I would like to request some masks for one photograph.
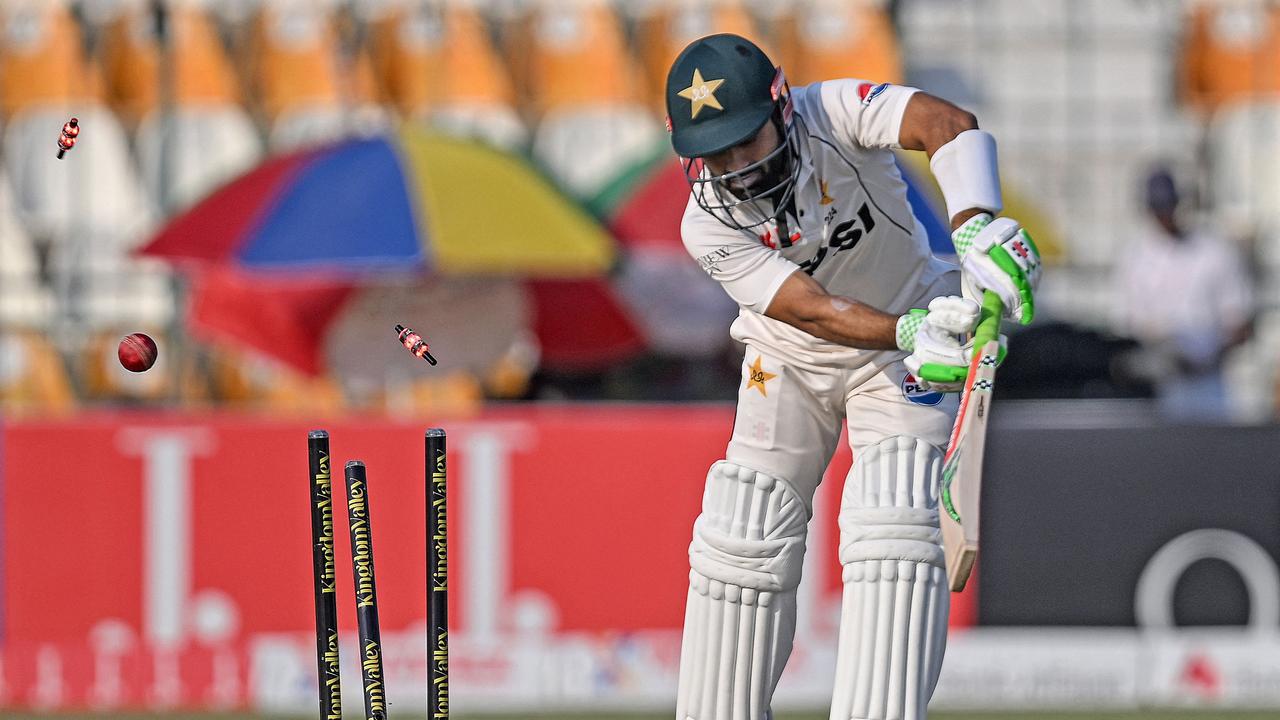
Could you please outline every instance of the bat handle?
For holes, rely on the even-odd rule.
[[[994,292],[987,290],[984,295],[979,322],[974,333],[974,349],[980,349],[985,343],[998,339],[1004,307],[1000,297]]]

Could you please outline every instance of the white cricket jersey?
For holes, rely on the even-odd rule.
[[[690,199],[680,226],[685,247],[711,277],[718,281],[742,309],[730,332],[739,341],[773,349],[782,356],[814,364],[856,367],[874,361],[878,366],[901,356],[900,352],[859,350],[827,341],[763,315],[783,281],[798,269],[804,269],[831,294],[846,296],[886,312],[900,314],[923,304],[942,276],[956,267],[932,257],[924,228],[916,221],[907,199],[907,187],[894,161],[903,113],[914,88],[846,79],[818,83],[793,89],[795,129],[800,139],[801,170],[795,192],[797,218],[789,216],[790,244],[779,240],[774,221],[745,231],[728,228]]]

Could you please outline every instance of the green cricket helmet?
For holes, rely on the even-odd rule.
[[[670,69],[666,84],[667,121],[674,150],[680,156],[696,202],[728,227],[745,231],[773,220],[785,221],[785,210],[792,200],[799,171],[799,143],[793,124],[793,111],[789,88],[781,71],[756,44],[734,34],[715,34],[694,41],[681,52]],[[702,159],[752,140],[769,121],[778,129],[779,145],[765,156],[747,166],[712,175]],[[762,181],[749,184],[743,178],[754,178],[762,174]],[[780,238],[787,244],[785,231]]]

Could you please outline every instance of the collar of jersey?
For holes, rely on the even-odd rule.
[[[803,134],[802,142],[798,143],[801,167],[797,179],[797,191],[805,186],[811,178],[814,172],[814,167],[808,140],[809,136],[808,129],[801,116],[797,113],[795,117],[795,121],[800,124],[799,132]]]

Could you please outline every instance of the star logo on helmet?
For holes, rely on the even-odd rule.
[[[690,86],[678,92],[678,95],[691,101],[691,118],[696,118],[705,105],[718,110],[724,110],[714,93],[725,81],[724,79],[704,80],[699,69],[695,68]]]

